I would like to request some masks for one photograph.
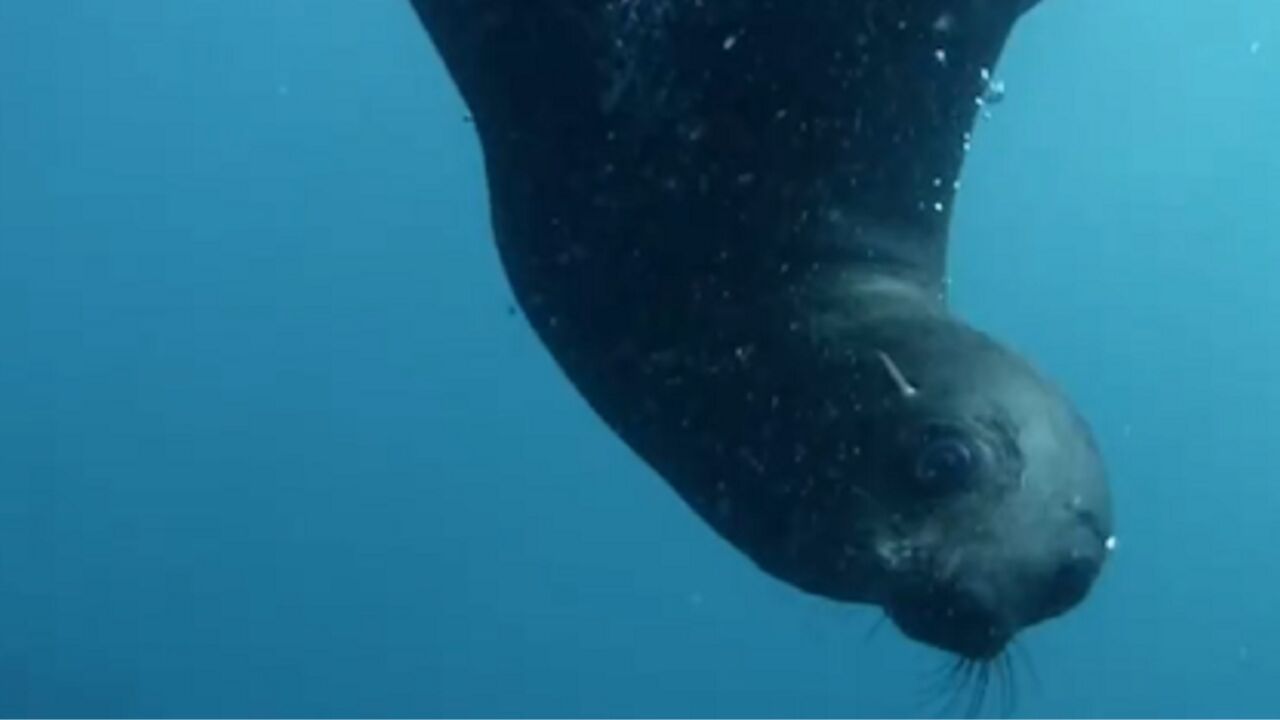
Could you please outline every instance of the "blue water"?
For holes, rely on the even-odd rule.
[[[867,638],[877,613],[811,599],[766,577],[716,537],[588,411],[517,316],[490,239],[478,148],[461,103],[404,1],[6,0],[0,3],[0,715],[901,715],[915,713],[939,657],[885,627]],[[1020,26],[1000,68],[1010,96],[982,126],[965,174],[952,247],[956,309],[1033,357],[1069,390],[1093,422],[1112,470],[1120,544],[1097,590],[1080,610],[1025,635],[1020,715],[1274,715],[1280,712],[1280,555],[1278,551],[1280,303],[1280,6],[1269,0],[1048,0]]]

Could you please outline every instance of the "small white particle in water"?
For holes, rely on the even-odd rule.
[[[941,213],[944,209],[943,203],[939,201],[933,204],[933,209],[937,212]]]
[[[736,44],[739,38],[736,35],[728,35],[724,40],[722,46],[725,51],[732,49]]]
[[[1107,537],[1104,543],[1106,550],[1110,552],[1115,550],[1118,545],[1118,539],[1113,535]]]
[[[942,33],[950,31],[954,24],[954,18],[948,13],[944,13],[935,20],[932,27],[935,32]]]
[[[1256,54],[1260,51],[1261,47],[1261,41],[1255,40],[1250,45],[1249,50],[1250,54]]]
[[[947,58],[946,50],[943,48],[939,48],[934,51],[934,56],[938,63],[942,64],[946,64]]]

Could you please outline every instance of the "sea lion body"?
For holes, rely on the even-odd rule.
[[[565,372],[598,414],[718,532],[768,572],[804,590],[840,600],[880,604],[909,636],[967,657],[990,658],[1021,628],[1064,611],[1083,597],[1102,564],[1111,521],[1104,472],[1088,430],[1062,395],[1019,358],[947,313],[945,301],[946,235],[954,191],[978,104],[1007,35],[1028,2],[1009,0],[413,0],[471,110],[484,150],[495,234],[507,273],[528,319]]]

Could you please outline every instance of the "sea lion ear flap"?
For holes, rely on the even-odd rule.
[[[599,38],[588,0],[409,0],[436,47],[482,133],[495,125],[505,128],[513,127],[515,118],[521,128],[536,132],[540,120],[549,121],[552,116],[571,117],[590,108],[594,99],[591,93],[598,69],[594,47]]]
[[[919,389],[910,383],[902,371],[890,355],[883,351],[877,351],[878,359],[904,401],[914,400],[919,394]]]

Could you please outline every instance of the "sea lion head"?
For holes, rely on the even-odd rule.
[[[876,439],[867,491],[878,508],[863,537],[880,577],[878,598],[890,618],[907,636],[974,661],[997,657],[1019,630],[1058,615],[1082,601],[1093,584],[1111,547],[1111,513],[1103,463],[1087,426],[1065,396],[1015,353],[947,315],[907,322],[885,337],[869,361],[886,385],[884,411],[892,420],[876,424],[886,433]]]

